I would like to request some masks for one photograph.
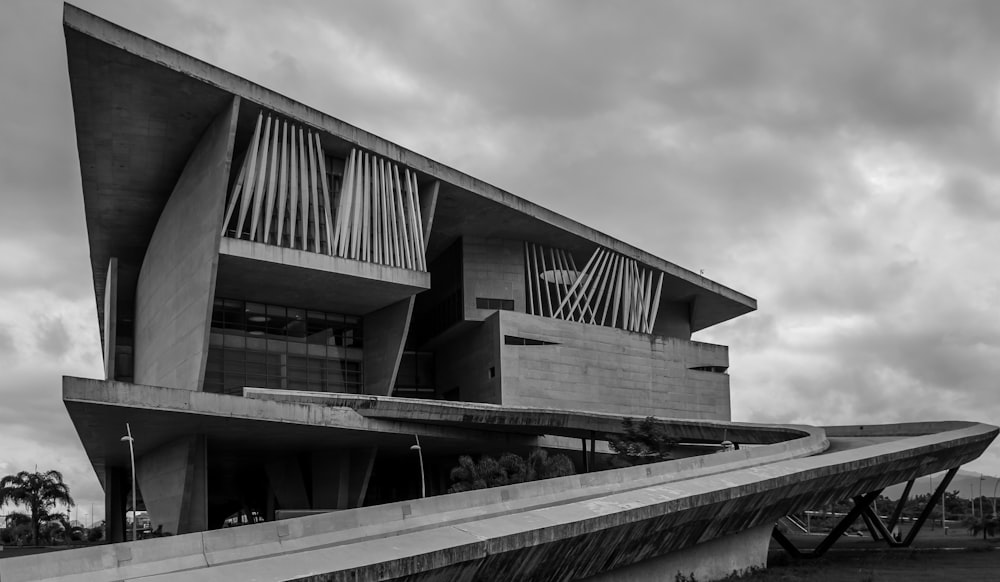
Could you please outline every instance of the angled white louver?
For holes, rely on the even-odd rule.
[[[582,271],[578,271],[572,255],[564,250],[547,248],[525,242],[525,255],[527,279],[528,313],[572,321],[615,327],[634,332],[652,333],[658,309],[664,274],[660,271],[658,279],[654,270],[639,266],[637,261],[603,248],[597,248]],[[654,292],[654,279],[657,279]]]

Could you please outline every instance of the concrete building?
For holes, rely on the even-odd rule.
[[[241,508],[269,518],[280,509],[341,509],[413,496],[414,485],[400,485],[398,465],[412,463],[412,428],[315,432],[312,424],[271,423],[242,434],[228,417],[244,403],[244,387],[414,398],[708,420],[730,420],[727,348],[691,340],[691,333],[756,309],[752,298],[255,84],[67,5],[65,29],[92,268],[107,373],[103,383],[66,379],[66,405],[105,488],[115,539],[126,502],[129,462],[119,438],[128,421],[135,435],[138,490],[153,522],[176,534],[215,528]],[[424,434],[430,490],[440,494],[457,454],[536,447],[540,436],[470,429],[445,436]],[[174,398],[177,390],[220,396],[212,408],[177,422],[175,412],[152,413],[152,404]]]

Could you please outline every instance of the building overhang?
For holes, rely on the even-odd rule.
[[[470,441],[494,454],[513,449],[527,449],[537,444],[536,435],[512,432],[497,432],[476,428],[437,426],[424,423],[364,417],[352,409],[305,402],[294,403],[133,384],[123,382],[63,377],[63,401],[96,473],[102,480],[105,466],[127,467],[129,463],[129,449],[121,440],[128,422],[133,435],[136,456],[141,457],[163,445],[187,435],[204,434],[212,449],[251,452],[261,456],[327,448],[333,443],[338,447],[360,447],[377,446],[386,451],[408,451],[416,434],[426,448],[436,454],[467,455]]]
[[[266,303],[278,303],[353,315],[363,315],[388,306],[430,288],[430,273],[388,266],[226,237],[221,240],[216,296]]]

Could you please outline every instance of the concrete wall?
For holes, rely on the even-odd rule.
[[[435,354],[436,385],[441,398],[457,386],[461,401],[500,404],[501,371],[500,352],[502,339],[499,330],[499,321],[493,317],[474,328],[459,335],[438,349]],[[489,376],[491,366],[493,370],[493,377]]]
[[[493,313],[494,309],[477,309],[476,297],[514,300],[514,310],[524,313],[526,309],[525,283],[524,243],[520,241],[503,239],[471,237],[463,237],[463,276],[465,319],[481,321]]]
[[[502,404],[683,418],[730,420],[729,375],[688,369],[694,366],[728,366],[728,347],[624,331],[614,328],[583,324],[510,312],[499,312],[486,322],[497,321],[501,356]],[[553,342],[553,345],[505,345],[504,335]]]
[[[221,227],[239,99],[235,98],[231,105],[221,113],[207,130],[191,155],[160,217],[147,250],[139,276],[136,293],[134,379],[136,383],[193,390],[201,390],[207,356],[209,327],[217,269]]]

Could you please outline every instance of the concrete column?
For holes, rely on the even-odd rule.
[[[411,297],[364,316],[364,389],[366,394],[382,396],[390,396],[394,386],[410,323],[415,298]]]
[[[163,525],[163,532],[180,534],[207,530],[208,525],[207,512],[207,462],[206,439],[202,434],[172,441],[137,459],[137,480],[153,528]]]
[[[129,479],[129,470],[119,467],[104,467],[105,514],[106,541],[114,543],[125,541],[125,533],[126,513],[125,508],[129,487],[126,483]]]
[[[419,195],[419,199],[421,217],[423,228],[423,237],[424,247],[428,246],[433,224],[440,187],[440,181],[435,180],[431,186],[429,191],[421,191]]]
[[[117,257],[112,257],[109,262],[106,280],[104,302],[103,346],[104,350],[105,380],[116,380],[117,313],[118,261]]]
[[[278,504],[278,509],[293,509],[297,510],[306,509],[311,507],[304,480],[301,466],[298,459],[294,456],[273,459],[266,464],[265,468],[270,485]]]
[[[349,480],[351,471],[349,451],[328,451],[314,452],[311,456],[312,496],[312,509],[346,509],[349,505]]]
[[[359,507],[363,504],[376,453],[377,447],[357,448],[314,452],[311,456],[312,496],[312,509],[346,509]]]

